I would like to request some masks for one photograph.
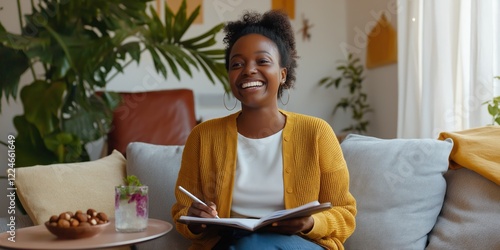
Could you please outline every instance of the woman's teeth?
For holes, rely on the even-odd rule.
[[[255,82],[249,82],[242,84],[242,88],[245,89],[245,88],[256,87],[264,85],[262,84],[264,83],[257,81],[253,81]]]

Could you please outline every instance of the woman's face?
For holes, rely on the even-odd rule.
[[[229,67],[228,72],[231,89],[233,94],[242,104],[242,108],[259,108],[264,107],[277,106],[277,97],[278,89],[286,77],[286,68],[281,68],[279,64],[280,56],[277,48],[274,42],[266,37],[258,34],[248,34],[238,39],[233,46],[229,56]]]

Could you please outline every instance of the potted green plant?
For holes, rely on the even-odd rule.
[[[490,100],[483,103],[483,105],[487,105],[488,111],[488,112],[492,117],[492,123],[489,125],[495,125],[495,123],[499,125],[500,125],[500,96],[495,96],[497,97],[494,97]],[[496,79],[500,80],[500,76],[495,76]]]
[[[63,162],[76,162],[90,160],[85,145],[106,135],[109,130],[112,117],[112,110],[118,102],[118,95],[111,93],[95,96],[95,90],[104,87],[117,74],[123,73],[125,68],[132,62],[139,62],[143,53],[150,53],[156,70],[166,78],[169,71],[179,80],[181,70],[191,76],[193,68],[202,70],[211,83],[219,82],[228,90],[227,75],[224,64],[224,51],[213,47],[216,43],[215,37],[223,27],[222,23],[197,36],[186,39],[184,35],[200,12],[200,6],[188,15],[184,0],[176,14],[166,5],[163,21],[147,3],[153,0],[108,0],[104,1],[82,0],[76,1],[40,0],[37,5],[33,5],[31,13],[19,18],[22,28],[21,35],[8,32],[0,22],[0,81],[0,98],[17,98],[19,86],[23,86],[20,92],[24,113],[14,118],[13,122],[17,132],[15,143],[16,149],[16,167]],[[30,84],[20,83],[20,77],[26,72],[31,72],[34,79]],[[19,14],[21,6],[18,0]]]
[[[348,88],[349,92],[349,95],[340,99],[336,104],[333,110],[333,116],[340,107],[345,111],[350,110],[353,123],[341,131],[344,132],[354,132],[362,134],[366,133],[369,123],[366,117],[366,113],[373,112],[373,110],[367,101],[367,95],[363,90],[364,72],[364,68],[359,59],[350,54],[349,53],[347,60],[339,62],[336,70],[340,72],[340,76],[336,77],[324,77],[319,81],[319,85],[328,88],[333,86],[337,89],[342,86]]]

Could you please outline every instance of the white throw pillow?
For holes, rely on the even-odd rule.
[[[465,168],[455,170],[449,170],[445,175],[448,186],[443,208],[435,226],[429,236],[429,241],[428,250],[452,249],[500,249],[500,186],[482,176],[477,173]]]
[[[345,247],[350,250],[365,249],[399,249],[425,249],[428,233],[432,230],[442,206],[446,189],[446,183],[443,175],[448,167],[448,160],[453,144],[451,140],[442,141],[431,139],[380,139],[366,136],[351,134],[340,144],[350,173],[350,189],[357,202],[356,230],[351,237],[346,240]]]

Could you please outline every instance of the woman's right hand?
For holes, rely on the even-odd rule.
[[[217,212],[215,203],[211,202],[207,202],[207,206],[201,203],[197,202],[192,202],[190,207],[189,207],[187,215],[190,216],[208,218],[214,218],[217,216]],[[192,223],[187,226],[192,233],[197,234],[202,233],[205,229],[206,231],[207,225],[205,224],[194,224]]]

